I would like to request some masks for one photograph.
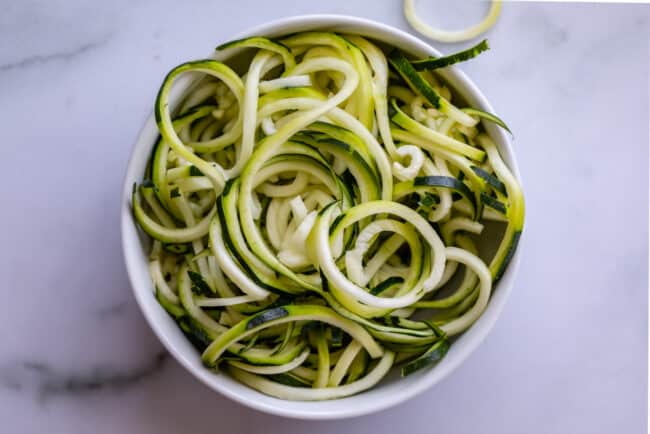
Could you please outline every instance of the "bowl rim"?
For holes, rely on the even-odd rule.
[[[394,406],[418,395],[442,380],[464,362],[476,349],[489,333],[500,315],[510,294],[519,265],[522,248],[522,239],[498,286],[498,291],[493,291],[488,306],[479,319],[461,335],[452,349],[455,353],[452,361],[449,354],[438,366],[421,374],[419,380],[409,387],[403,387],[386,396],[379,395],[377,399],[365,399],[369,391],[347,398],[306,404],[272,398],[238,383],[224,375],[218,375],[205,369],[197,369],[196,362],[174,342],[174,337],[164,330],[160,313],[162,309],[152,295],[152,285],[150,281],[148,287],[143,288],[142,272],[149,274],[138,262],[142,259],[142,249],[131,210],[132,180],[142,178],[142,153],[148,156],[153,145],[150,139],[152,128],[157,130],[153,113],[151,113],[140,131],[132,149],[123,183],[121,202],[121,238],[124,259],[130,284],[137,303],[151,329],[169,353],[196,378],[211,389],[239,403],[259,411],[285,417],[316,420],[349,418],[373,413]],[[403,30],[377,21],[349,15],[327,14],[309,14],[276,19],[253,27],[234,36],[232,40],[254,35],[277,36],[308,30],[327,29],[345,29],[380,40],[391,37],[427,55],[441,56],[440,52],[429,44]],[[440,72],[443,78],[476,107],[493,113],[491,105],[475,84],[457,66],[451,66]],[[494,125],[485,125],[487,131],[497,144],[502,156],[515,177],[521,182],[520,176],[510,137]],[[190,84],[189,80],[183,85],[177,84],[184,92]],[[252,392],[247,393],[232,382]],[[343,402],[350,405],[325,404]],[[172,94],[170,100],[174,100],[176,95]]]

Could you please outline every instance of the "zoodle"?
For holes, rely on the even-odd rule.
[[[157,299],[201,353],[205,367],[223,372],[266,394],[293,400],[335,399],[360,392],[376,385],[397,364],[405,376],[441,361],[456,336],[471,326],[485,310],[496,281],[501,277],[517,245],[523,227],[524,203],[520,187],[480,122],[492,122],[507,129],[500,117],[465,105],[433,70],[467,60],[487,49],[487,42],[448,57],[413,60],[396,48],[387,53],[361,35],[308,32],[277,40],[254,36],[217,47],[227,57],[247,50],[252,57],[244,72],[215,60],[190,61],[173,69],[164,80],[156,100],[155,113],[160,133],[141,185],[133,187],[133,216],[152,241],[149,268]],[[501,240],[493,257],[480,257],[477,243],[488,220],[502,227]],[[170,106],[169,95],[178,76],[189,73],[200,77],[177,107]]]

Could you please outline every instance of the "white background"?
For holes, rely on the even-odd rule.
[[[20,2],[0,1],[0,277],[0,419],[3,433],[304,433],[630,433],[646,433],[647,379],[648,42],[650,10],[648,5],[506,3],[497,26],[487,34],[492,50],[462,66],[512,128],[527,200],[527,223],[522,264],[511,299],[491,335],[461,368],[433,389],[400,406],[372,416],[334,422],[303,422],[265,415],[230,402],[197,382],[164,352],[138,312],[127,281],[121,255],[118,214],[121,183],[133,141],[151,107],[163,74],[177,63],[206,55],[213,47],[250,26],[287,15],[324,12],[363,16],[407,29],[399,0],[141,1],[94,2],[37,0]],[[478,21],[487,8],[482,2],[417,2],[424,18],[453,28]],[[445,53],[460,47],[438,44]]]

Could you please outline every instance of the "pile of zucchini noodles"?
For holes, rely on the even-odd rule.
[[[505,126],[499,118],[481,110],[454,106],[451,91],[432,70],[471,58],[487,48],[486,42],[451,56],[413,61],[396,48],[387,54],[372,42],[357,35],[314,32],[296,34],[275,41],[257,36],[219,46],[226,55],[253,56],[242,74],[215,60],[191,61],[175,68],[165,77],[155,104],[155,116],[160,131],[142,184],[133,188],[132,206],[137,223],[153,238],[149,267],[156,298],[200,352],[205,366],[229,373],[234,378],[266,394],[290,400],[322,400],[349,396],[374,386],[398,363],[404,376],[437,362],[447,353],[451,338],[469,328],[485,310],[492,289],[514,252],[523,226],[524,202],[518,183],[479,124],[481,118]],[[479,257],[477,243],[486,220],[500,221],[505,228],[495,255],[486,263]],[[173,111],[168,98],[176,78],[187,72],[200,78]]]

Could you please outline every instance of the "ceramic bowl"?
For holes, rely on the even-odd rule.
[[[318,402],[293,402],[270,397],[237,382],[225,374],[208,370],[202,364],[198,353],[171,318],[159,305],[153,295],[153,286],[148,273],[147,262],[148,241],[137,228],[131,212],[130,196],[133,183],[141,181],[152,148],[158,136],[158,131],[152,114],[145,124],[133,148],[123,187],[121,206],[122,242],[126,265],[135,297],[148,323],[166,348],[189,372],[213,390],[242,404],[264,412],[289,417],[307,419],[335,419],[363,415],[389,408],[406,400],[434,386],[458,367],[481,343],[497,320],[511,291],[520,256],[521,248],[517,250],[507,270],[498,284],[484,313],[472,327],[456,339],[445,358],[433,369],[425,369],[402,379],[395,371],[372,389],[357,395],[342,399]],[[355,33],[397,47],[418,57],[441,56],[440,52],[421,40],[403,31],[381,23],[349,16],[325,15],[309,15],[292,17],[271,22],[251,29],[229,39],[236,39],[256,35],[276,37],[302,31],[322,30]],[[486,98],[467,76],[456,67],[448,67],[440,74],[470,106],[493,112]],[[488,132],[498,146],[502,156],[518,179],[519,175],[509,136],[492,125],[486,125]],[[178,80],[170,99],[172,108],[191,84],[192,77]],[[223,41],[206,41],[206,48],[212,47]],[[218,53],[210,57],[220,60]]]

